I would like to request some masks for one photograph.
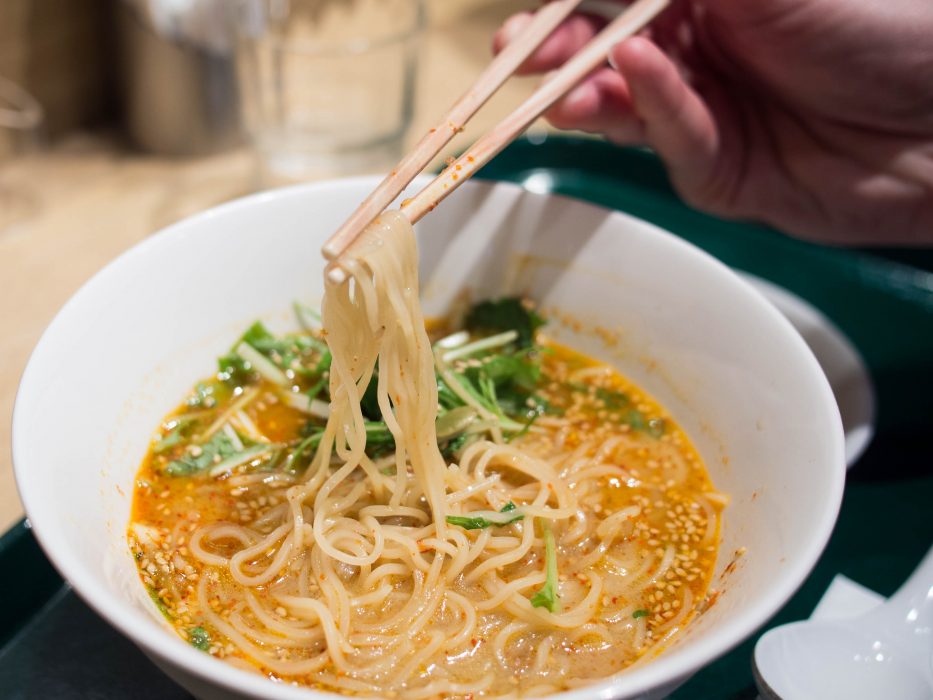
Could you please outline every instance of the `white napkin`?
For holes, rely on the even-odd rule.
[[[827,620],[840,619],[857,616],[867,612],[886,600],[883,596],[849,579],[841,574],[837,574],[811,615],[810,619],[821,620]]]

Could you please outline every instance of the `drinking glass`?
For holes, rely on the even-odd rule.
[[[260,182],[265,185],[356,173],[384,171],[401,156],[404,138],[412,117],[419,39],[425,22],[423,0],[241,0],[237,7],[238,59],[244,120],[258,156]]]
[[[0,235],[7,233],[17,226],[27,221],[38,211],[38,199],[25,183],[19,183],[12,176],[11,165],[17,157],[26,153],[37,145],[43,117],[41,106],[32,96],[12,81],[0,76]]]

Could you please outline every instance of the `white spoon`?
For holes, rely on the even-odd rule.
[[[907,582],[885,603],[863,615],[849,619],[829,621],[807,621],[788,624],[771,630],[760,638],[755,648],[754,662],[756,681],[763,698],[786,700],[821,700],[827,698],[844,698],[848,700],[930,700],[933,696],[933,548]]]

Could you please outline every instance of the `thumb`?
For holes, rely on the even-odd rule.
[[[634,37],[614,47],[610,53],[610,62],[624,77],[627,83],[633,112],[643,124],[645,140],[664,160],[674,184],[684,197],[692,201],[697,199],[712,178],[720,148],[719,132],[712,114],[702,99],[684,80],[671,60],[650,40],[640,37]]]

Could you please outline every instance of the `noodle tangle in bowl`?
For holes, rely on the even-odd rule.
[[[268,675],[350,694],[412,698],[538,695],[556,692],[614,673],[661,649],[693,615],[706,590],[716,554],[719,512],[726,499],[713,491],[699,456],[669,417],[609,368],[554,344],[522,346],[523,322],[538,316],[520,304],[502,304],[520,328],[466,342],[464,331],[432,344],[420,306],[417,250],[413,229],[400,212],[384,214],[355,242],[343,264],[349,275],[347,283],[326,282],[320,334],[329,355],[329,399],[307,468],[296,469],[312,437],[291,450],[269,443],[269,411],[288,412],[295,401],[291,386],[282,394],[279,368],[284,350],[247,334],[233,352],[252,360],[260,384],[238,388],[208,416],[186,409],[169,420],[142,472],[129,541],[154,600],[182,636],[207,652]],[[515,410],[529,420],[517,424],[495,392],[508,390],[499,365],[532,374],[535,390]],[[226,512],[213,512],[206,506],[173,518],[171,503],[181,474],[196,480],[183,498],[235,497]],[[373,428],[363,409],[372,386],[390,448],[372,451]],[[209,433],[232,440],[232,456],[214,455],[200,477],[194,465],[214,443]],[[186,431],[194,444],[168,446],[176,461],[159,458],[159,446]],[[146,504],[157,490],[168,501],[147,512]],[[209,424],[204,432],[183,426]]]
[[[443,538],[407,452],[404,497],[391,507],[398,475],[395,439],[378,404],[379,360],[360,400],[367,443],[359,464],[327,497],[320,535],[342,557],[371,558],[381,533],[383,558],[359,567],[323,552],[315,533],[317,491],[296,497],[317,476],[322,486],[344,466],[354,443],[343,426],[331,432],[330,463],[315,462],[338,398],[331,395],[331,331],[318,314],[326,290],[319,246],[378,182],[377,178],[313,184],[242,199],[150,237],[88,281],[50,324],[23,374],[13,419],[13,460],[20,494],[40,545],[81,598],[197,698],[300,698],[325,692],[359,696],[514,697],[568,689],[567,698],[659,698],[766,623],[804,580],[828,539],[841,498],[844,470],[842,431],[830,388],[804,343],[769,305],[727,268],[683,241],[633,217],[557,196],[536,196],[508,183],[469,182],[418,226],[424,310],[437,390],[435,437],[443,462]],[[568,494],[577,507],[571,518],[559,517]],[[464,550],[472,559],[446,582]],[[544,482],[548,500],[532,512]],[[383,278],[360,264],[378,288]],[[434,565],[439,587],[425,585]],[[525,556],[506,564],[525,544]]]

